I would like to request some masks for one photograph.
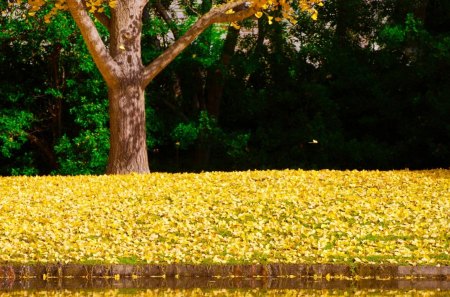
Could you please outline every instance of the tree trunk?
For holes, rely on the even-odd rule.
[[[149,172],[149,166],[146,142],[145,101],[142,73],[144,69],[141,58],[141,35],[143,2],[139,5],[127,2],[119,2],[111,17],[110,36],[110,55],[120,67],[122,72],[118,79],[118,83],[109,85],[108,91],[110,122],[110,148],[107,171],[108,174],[122,174],[131,172],[144,173]]]
[[[122,174],[131,172],[144,173],[149,172],[149,166],[146,142],[145,115],[145,106],[144,91],[140,85],[132,81],[127,81],[116,88],[110,88],[108,93],[110,105],[109,107],[110,119],[110,148],[107,171],[108,174]]]
[[[228,70],[237,45],[240,31],[230,26],[228,29],[227,35],[224,43],[221,56],[216,67],[214,67],[208,70],[207,75],[205,89],[205,102],[201,109],[206,109],[209,115],[218,121],[220,116],[220,107],[222,100],[225,85],[225,81]],[[204,135],[200,135],[200,139],[195,152],[195,162],[194,166],[196,170],[207,170],[210,164],[212,146],[210,142]]]
[[[206,109],[210,115],[218,120],[220,113],[220,105],[222,100],[226,76],[228,71],[231,60],[235,53],[235,51],[238,41],[240,31],[230,26],[228,29],[226,38],[224,42],[222,53],[218,66],[208,70],[207,80],[206,87]]]
[[[351,19],[352,12],[350,8],[352,3],[347,0],[338,0],[336,4],[337,6],[336,17],[336,26],[335,35],[337,43],[337,46],[342,48],[346,46],[348,42],[348,35],[347,37],[348,31],[349,23]]]

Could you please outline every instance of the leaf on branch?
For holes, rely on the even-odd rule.
[[[229,24],[237,30],[239,30],[240,29],[240,25],[236,22],[231,22],[233,23]]]
[[[313,14],[311,16],[311,20],[312,18],[315,22],[317,20],[318,16],[318,11],[314,9],[313,10]]]
[[[117,4],[117,1],[115,0],[109,2],[109,7],[113,9],[116,8]]]

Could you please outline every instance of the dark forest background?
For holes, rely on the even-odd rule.
[[[147,91],[147,127],[151,171],[184,171],[300,168],[307,169],[399,169],[450,168],[450,0],[329,0],[320,8],[319,20],[313,21],[308,15],[300,16],[297,24],[273,22],[270,26],[266,17],[245,21],[239,31],[231,27],[221,26],[208,29],[151,84]],[[108,152],[108,105],[105,86],[69,16],[60,13],[49,25],[37,18],[8,18],[4,12],[0,19],[0,175],[39,174],[101,174],[105,170]],[[177,22],[159,17],[164,9],[170,12],[170,0],[150,4],[146,11],[143,44],[144,63],[159,55],[170,43],[170,36],[180,36],[196,16],[190,5],[183,9],[184,22]],[[1,1],[0,10],[7,11],[7,1]],[[205,1],[197,10],[209,9]]]

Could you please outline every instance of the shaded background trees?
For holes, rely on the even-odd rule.
[[[442,0],[363,1],[359,0],[331,0],[321,9],[318,21],[313,23],[308,16],[300,18],[297,25],[275,22],[270,26],[266,17],[245,22],[240,30],[218,26],[208,29],[149,86],[147,108],[147,138],[152,170],[163,171],[220,170],[283,168],[340,168],[373,169],[450,167],[450,3]],[[70,19],[60,15],[49,25],[34,20],[1,18],[0,61],[0,174],[66,174],[103,173],[108,150],[108,127],[106,91],[102,81]],[[150,60],[162,52],[170,43],[170,38],[186,29],[197,11],[208,10],[208,2],[198,6],[194,3],[183,8],[184,21],[178,21],[169,1],[161,1],[147,9],[143,41],[144,59]]]

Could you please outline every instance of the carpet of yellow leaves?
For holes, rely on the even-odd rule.
[[[450,170],[410,171],[317,171],[286,170],[282,171],[212,172],[197,174],[178,174],[154,173],[145,175],[50,177],[0,177],[0,263],[52,263],[208,263],[394,263],[415,265],[430,264],[450,265]]]

